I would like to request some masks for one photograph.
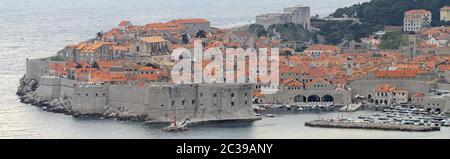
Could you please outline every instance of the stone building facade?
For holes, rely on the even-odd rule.
[[[171,52],[168,46],[169,42],[162,37],[160,36],[153,36],[149,37],[140,37],[136,39],[131,43],[130,52],[139,55],[151,56],[166,55],[170,54]]]
[[[450,21],[450,6],[446,6],[440,9],[440,20],[443,21]]]
[[[109,42],[105,42],[99,41],[101,42],[85,42],[74,45],[71,45],[67,46],[62,50],[57,53],[57,55],[61,57],[70,61],[80,62],[81,61],[87,61],[89,62],[101,60],[112,60],[114,56],[113,55],[113,44]],[[122,55],[118,55],[116,56],[120,56]]]
[[[416,32],[422,29],[422,27],[430,25],[432,20],[432,14],[430,11],[424,10],[411,10],[404,13],[404,31],[408,31],[407,32],[411,31]]]
[[[298,6],[294,7],[285,8],[283,13],[272,13],[268,14],[260,15],[256,17],[256,24],[259,24],[263,26],[267,29],[270,25],[277,24],[282,24],[291,23],[298,24],[302,25],[305,29],[309,30],[313,29],[311,28],[310,17],[310,7],[304,6]]]

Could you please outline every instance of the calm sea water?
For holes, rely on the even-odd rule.
[[[120,20],[125,19],[129,20],[136,24],[165,21],[176,18],[192,18],[203,17],[212,21],[212,25],[219,27],[227,27],[250,23],[256,15],[269,12],[281,12],[283,7],[293,6],[298,4],[311,6],[311,14],[325,16],[331,13],[337,8],[343,7],[368,0],[248,0],[244,2],[237,0],[154,0],[149,1],[135,0],[21,0],[0,0],[0,138],[450,138],[450,130],[446,129],[439,132],[423,133],[414,133],[398,132],[308,128],[303,126],[303,122],[319,118],[318,114],[303,114],[278,116],[274,118],[268,118],[249,124],[228,124],[193,127],[190,131],[178,133],[167,133],[160,130],[161,126],[145,125],[141,123],[123,122],[112,120],[88,119],[79,119],[64,115],[45,112],[35,107],[20,103],[18,98],[15,94],[19,79],[25,72],[25,59],[46,57],[54,54],[65,45],[75,43],[95,36],[96,32],[109,29],[117,25]],[[338,115],[332,113],[320,115],[333,117]],[[352,115],[363,113],[371,112],[360,112]]]

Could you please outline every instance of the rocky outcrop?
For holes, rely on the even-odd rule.
[[[68,97],[61,97],[53,99],[48,99],[42,98],[37,96],[37,93],[33,91],[34,92],[29,92],[22,96],[21,97],[21,102],[35,106],[40,107],[44,110],[50,112],[61,113],[69,115],[72,115],[71,108],[71,99]]]
[[[103,117],[110,118],[114,118],[119,120],[134,121],[146,121],[148,116],[146,115],[148,114],[140,114],[129,112],[127,108],[125,107],[114,107],[108,106],[105,110],[105,111],[102,115]]]
[[[19,83],[18,89],[16,93],[17,95],[22,96],[26,95],[27,93],[36,91],[38,87],[38,81],[34,79],[26,78],[25,74],[20,80]]]
[[[25,76],[20,79],[20,83],[16,94],[21,97],[20,98],[21,102],[35,106],[40,107],[44,110],[49,112],[62,113],[70,115],[72,115],[71,108],[71,100],[69,97],[65,96],[57,98],[52,99],[48,99],[44,98],[38,96],[36,91],[39,86],[39,82],[37,80],[33,79],[27,78]]]

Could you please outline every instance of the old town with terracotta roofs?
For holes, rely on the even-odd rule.
[[[27,64],[27,73],[25,78],[39,80],[38,96],[44,98],[55,98],[63,95],[75,99],[96,101],[88,103],[101,106],[86,106],[86,101],[79,104],[72,102],[72,111],[87,114],[91,112],[102,114],[106,112],[117,111],[127,107],[130,113],[146,112],[146,120],[171,121],[171,112],[176,111],[177,115],[183,117],[187,115],[195,119],[215,119],[224,108],[231,109],[226,112],[230,119],[240,118],[251,119],[254,114],[237,115],[233,107],[243,107],[258,110],[252,104],[265,105],[269,104],[313,106],[331,106],[347,108],[351,105],[356,105],[355,110],[361,107],[382,108],[404,105],[417,106],[430,112],[450,113],[450,26],[430,27],[432,12],[422,9],[411,10],[404,13],[404,26],[400,27],[385,26],[385,30],[381,30],[361,39],[358,44],[346,46],[318,43],[308,38],[298,39],[284,35],[282,31],[270,26],[281,25],[290,25],[299,26],[306,32],[313,32],[318,29],[311,25],[309,7],[298,6],[286,8],[284,14],[273,13],[256,17],[256,24],[226,29],[212,27],[212,22],[206,19],[182,19],[138,25],[126,20],[122,21],[115,27],[105,32],[99,32],[95,38],[67,46],[58,52],[56,56],[43,59],[28,59]],[[198,86],[190,96],[181,94],[192,89],[172,85],[170,72],[176,62],[170,59],[172,51],[178,48],[194,49],[194,40],[200,40],[206,48],[218,48],[222,50],[229,48],[280,48],[279,72],[280,82],[279,91],[274,94],[263,94],[260,90],[265,84],[255,84],[217,89],[220,94],[213,93],[207,95],[202,93],[203,89],[217,90],[211,86]],[[392,32],[399,32],[405,42],[398,49],[386,49],[383,45],[384,36]],[[210,109],[203,105],[217,105],[214,100],[203,103],[202,97],[214,98],[223,95],[223,101],[219,101],[220,111]],[[443,7],[440,12],[442,21],[450,21],[450,7]],[[86,87],[90,90],[64,90],[70,87]],[[198,111],[214,114],[209,117],[199,117]],[[61,87],[50,87],[57,79],[64,79],[57,82]],[[134,102],[142,103],[137,109],[131,108]],[[155,97],[165,101],[138,99]],[[66,79],[73,81],[65,88]],[[267,30],[263,35],[255,29]],[[148,88],[146,92],[132,88]],[[165,85],[171,85],[171,89],[165,89]],[[185,107],[184,112],[176,106]],[[107,84],[107,90],[101,89]],[[205,60],[203,66],[210,62]],[[339,18],[329,19],[339,21]]]

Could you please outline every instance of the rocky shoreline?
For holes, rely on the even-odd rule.
[[[20,79],[18,89],[16,93],[20,98],[20,102],[41,108],[45,111],[49,112],[58,113],[69,115],[76,117],[89,117],[104,118],[115,119],[123,121],[140,121],[144,122],[149,121],[153,121],[146,116],[148,115],[141,114],[129,113],[126,109],[122,108],[117,108],[107,107],[103,114],[84,114],[77,112],[72,111],[71,98],[66,96],[61,97],[52,99],[42,98],[37,95],[37,89],[39,86],[39,82],[33,79],[27,78],[25,76]]]

